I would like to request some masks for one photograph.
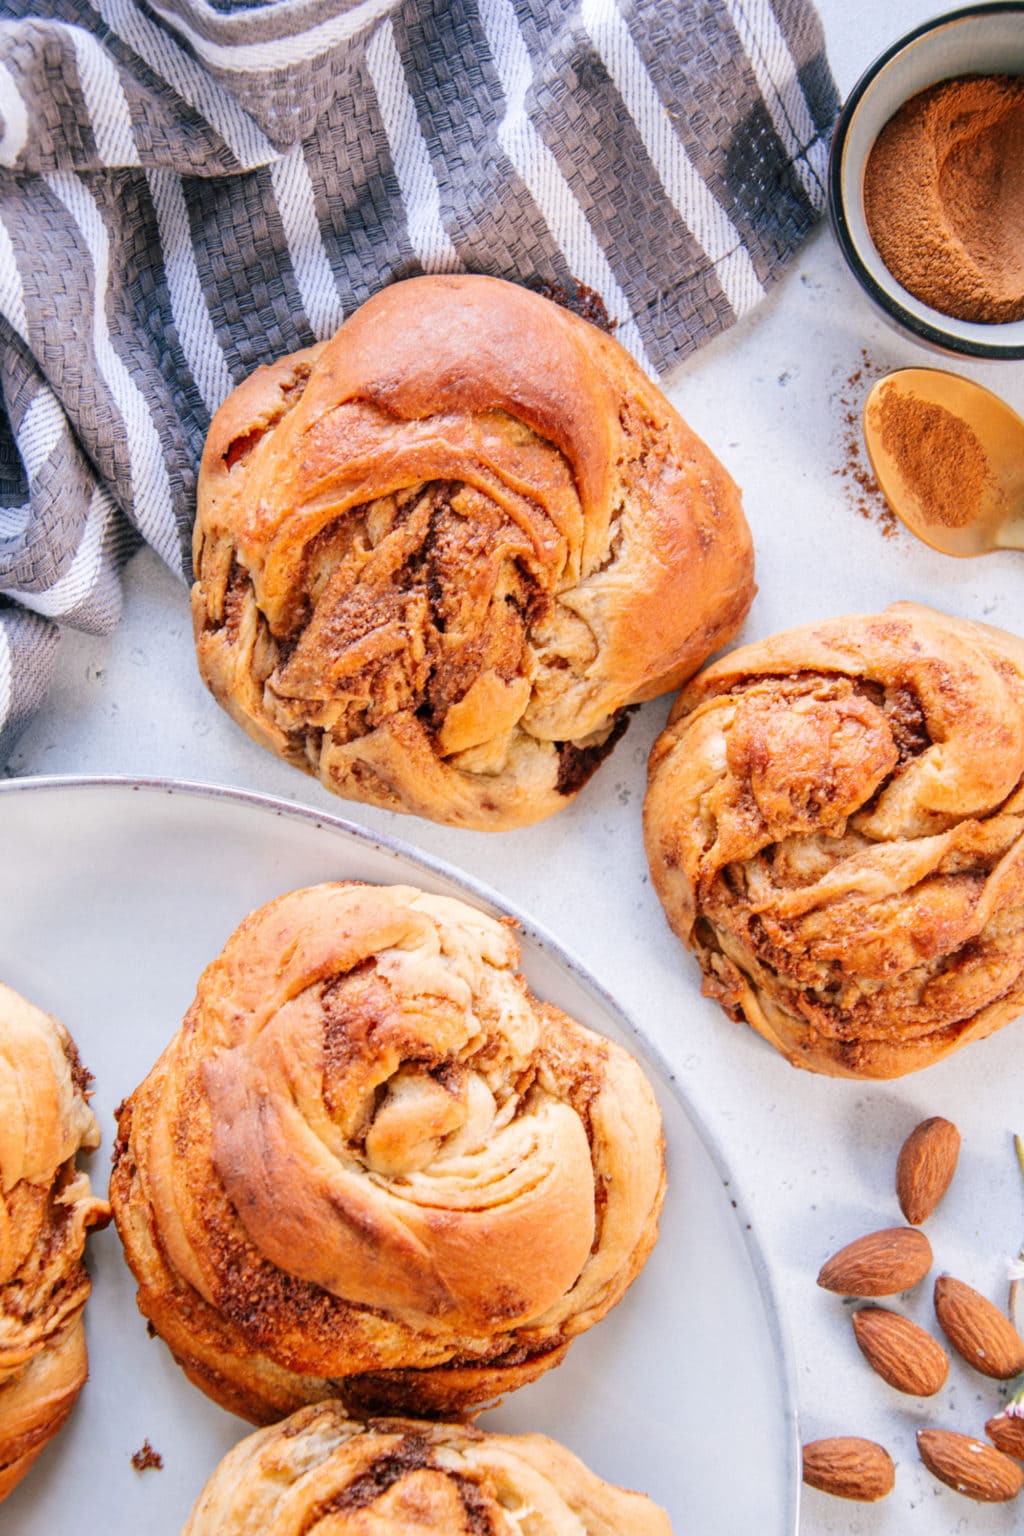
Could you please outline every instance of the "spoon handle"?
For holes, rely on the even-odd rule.
[[[1024,549],[1024,500],[996,531],[993,536],[993,544],[1000,549]]]

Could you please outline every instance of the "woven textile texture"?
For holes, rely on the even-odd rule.
[[[143,539],[186,581],[197,468],[212,411],[254,366],[327,336],[380,285],[425,271],[475,270],[566,293],[599,295],[621,341],[655,375],[748,312],[771,285],[822,209],[828,133],[838,105],[818,20],[806,0],[318,0],[147,0],[0,0],[0,762],[48,690],[61,623],[105,633],[118,621],[120,565]]]

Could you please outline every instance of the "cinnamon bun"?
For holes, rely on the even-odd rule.
[[[545,1436],[486,1434],[470,1426],[401,1419],[352,1420],[335,1401],[300,1410],[284,1422],[249,1435],[225,1457],[208,1481],[181,1536],[291,1536],[300,1529],[306,1536],[402,1536],[412,1532],[446,1536],[582,1536],[672,1536],[667,1514],[644,1495],[605,1483],[565,1448]]]
[[[480,276],[429,276],[388,286],[353,314],[332,340],[259,369],[230,395],[213,419],[201,465],[194,542],[193,620],[200,672],[217,700],[255,739],[344,797],[465,827],[502,830],[553,814],[573,797],[622,733],[630,706],[676,687],[739,627],[753,595],[751,542],[736,486],[616,340],[541,296],[506,282]]]
[[[337,883],[291,892],[248,916],[204,974],[184,1023],[146,1080],[121,1108],[111,1199],[142,1309],[192,1379],[221,1404],[259,1423],[330,1395],[352,1406],[430,1415],[470,1409],[541,1374],[620,1299],[653,1247],[664,1184],[662,1133],[654,1096],[638,1064],[626,1051],[534,997],[517,971],[518,947],[512,928],[463,903],[412,889]]]
[[[707,993],[764,1035],[795,1064],[830,1074],[883,1079],[914,1071],[997,1029],[1024,1009],[1024,642],[1011,634],[907,603],[875,615],[844,617],[790,631],[735,651],[699,675],[682,694],[652,752],[643,823],[653,880],[672,927],[701,961]]]
[[[88,1078],[65,1026],[0,983],[0,1500],[10,1493],[69,1415],[88,1372],[83,1312],[91,1285],[82,1260],[87,1229],[106,1224],[110,1214],[106,1202],[92,1196],[88,1176],[76,1166],[76,1153],[99,1145],[99,1128],[87,1101]]]

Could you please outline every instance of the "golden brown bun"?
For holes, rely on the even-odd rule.
[[[667,1514],[645,1497],[604,1482],[564,1447],[542,1435],[485,1434],[469,1425],[432,1423],[400,1418],[361,1421],[347,1417],[341,1403],[329,1401],[299,1411],[286,1421],[247,1436],[219,1463],[199,1499],[181,1536],[347,1536],[412,1536],[412,1532],[447,1536],[583,1536],[672,1536]]]
[[[268,1422],[303,1404],[333,1395],[352,1405],[433,1414],[472,1408],[541,1374],[621,1297],[653,1246],[665,1179],[660,1119],[648,1082],[631,1055],[533,997],[516,971],[520,954],[512,930],[463,903],[410,889],[337,883],[293,892],[250,914],[202,976],[184,1024],[144,1083],[122,1108],[110,1198],[144,1311],[194,1381],[223,1405],[257,1422]]]
[[[105,1202],[92,1197],[88,1177],[74,1166],[77,1151],[97,1147],[100,1131],[84,1096],[87,1079],[65,1028],[0,983],[0,1500],[8,1495],[65,1420],[88,1373],[82,1314],[91,1284],[82,1262],[87,1227],[105,1224],[110,1212]]]
[[[593,326],[524,288],[492,278],[431,276],[389,286],[360,308],[331,341],[259,369],[230,395],[213,419],[201,467],[194,541],[193,619],[200,671],[215,697],[253,737],[343,796],[461,826],[498,830],[537,821],[561,808],[584,783],[626,725],[625,708],[677,686],[738,628],[753,597],[751,541],[734,482],[619,344]]]
[[[705,973],[704,991],[758,1030],[794,1064],[832,1075],[886,1079],[919,1069],[1002,1026],[1024,1008],[1024,642],[1012,635],[907,603],[877,615],[845,617],[790,631],[736,651],[698,676],[680,697],[651,755],[643,824],[653,880],[674,931],[696,952]]]

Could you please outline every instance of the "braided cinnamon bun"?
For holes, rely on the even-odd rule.
[[[653,1246],[665,1179],[660,1118],[647,1080],[629,1053],[533,997],[516,971],[519,949],[510,927],[462,903],[411,889],[338,883],[292,892],[249,915],[202,977],[183,1026],[142,1086],[122,1105],[110,1198],[142,1309],[192,1379],[221,1404],[256,1422],[267,1422],[303,1404],[333,1395],[350,1405],[431,1414],[468,1409],[534,1378],[562,1359],[571,1339],[602,1317],[622,1296]]]
[[[880,615],[846,617],[786,632],[734,652],[699,675],[681,695],[651,755],[643,824],[653,880],[674,931],[695,951],[705,974],[704,990],[736,1018],[744,1018],[795,1064],[834,1075],[885,1079],[916,1070],[997,1029],[1024,1009],[1024,642],[1010,634],[910,604],[897,604]]]
[[[488,1435],[466,1424],[444,1424],[396,1418],[361,1422],[348,1417],[339,1403],[330,1401],[300,1410],[284,1422],[248,1435],[222,1460],[207,1483],[181,1536],[291,1536],[300,1529],[307,1536],[399,1536],[415,1531],[442,1536],[581,1536],[672,1536],[667,1514],[645,1496],[605,1483],[564,1447],[542,1435]]]
[[[74,1165],[78,1151],[99,1145],[99,1128],[86,1100],[87,1075],[64,1026],[0,983],[0,1501],[9,1494],[66,1419],[88,1374],[83,1312],[91,1285],[82,1260],[87,1228],[104,1225],[109,1217],[107,1202],[92,1197],[88,1176]]]
[[[201,466],[194,543],[193,619],[200,672],[216,698],[255,739],[345,797],[462,826],[499,830],[540,820],[571,800],[625,728],[627,707],[678,686],[740,625],[753,595],[751,542],[736,486],[617,341],[544,298],[507,282],[478,276],[431,276],[389,286],[360,308],[331,340],[258,370],[229,396],[212,422]]]

